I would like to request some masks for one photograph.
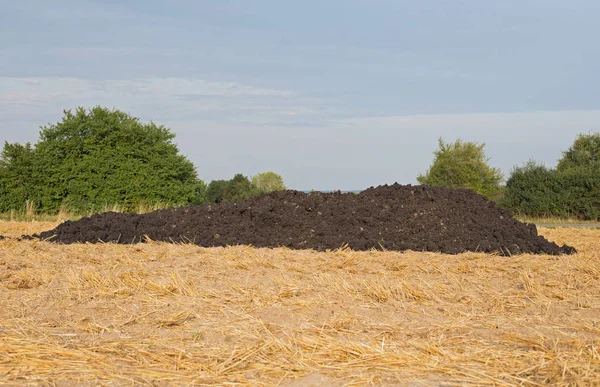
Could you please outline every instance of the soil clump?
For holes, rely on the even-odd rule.
[[[312,249],[321,251],[346,247],[356,250],[406,250],[438,252],[456,254],[467,251],[491,253],[496,252],[503,255],[527,253],[559,255],[576,253],[575,248],[566,245],[560,246],[538,235],[536,225],[523,223],[513,218],[508,211],[498,207],[484,197],[468,190],[454,190],[435,187],[393,184],[370,188],[358,194],[336,192],[332,193],[288,191],[275,192],[243,201],[165,209],[145,214],[104,213],[74,221],[66,221],[54,229],[34,236],[39,238],[62,243],[95,242],[135,243],[147,240],[195,244],[207,247],[235,245],[252,245],[256,247],[287,247],[295,249]]]

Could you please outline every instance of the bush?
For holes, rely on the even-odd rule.
[[[206,200],[210,203],[219,203],[223,202],[243,200],[263,194],[275,191],[286,189],[281,176],[272,172],[266,172],[255,175],[251,180],[242,174],[237,174],[230,180],[215,180],[211,181],[206,190]]]
[[[464,142],[459,139],[454,143],[445,143],[440,137],[439,142],[439,148],[434,154],[434,161],[429,170],[424,175],[420,175],[416,178],[420,183],[435,186],[445,187],[454,189],[459,188],[470,189],[491,199],[497,198],[501,191],[500,183],[503,177],[499,170],[491,167],[486,163],[490,160],[485,156],[484,150],[485,144],[479,144],[472,142]]]
[[[572,146],[565,152],[560,160],[556,169],[550,169],[531,161],[520,167],[514,168],[507,182],[504,197],[500,204],[519,214],[536,217],[555,217],[566,218],[571,217],[586,220],[600,220],[600,133],[585,135],[579,135]]]
[[[121,111],[97,107],[88,111],[79,107],[75,112],[65,111],[61,122],[41,128],[40,138],[33,148],[28,144],[24,146],[5,143],[0,164],[0,211],[22,208],[27,200],[32,201],[38,210],[49,213],[55,213],[63,206],[71,211],[85,213],[95,211],[115,203],[126,210],[134,210],[138,205],[159,203],[172,205],[195,204],[205,201],[205,185],[197,176],[194,165],[179,153],[177,146],[171,142],[175,136],[169,129],[152,123],[144,124],[137,119]]]
[[[584,134],[579,134],[577,138],[569,149],[563,152],[563,156],[559,161],[557,167],[557,171],[564,171],[575,168],[587,168],[600,169],[600,132]]]
[[[255,188],[262,193],[267,193],[275,191],[281,191],[286,189],[286,187],[281,176],[273,172],[266,172],[255,175],[252,179],[252,183]]]
[[[563,211],[560,201],[560,197],[561,187],[557,176],[557,172],[533,161],[530,161],[521,167],[517,167],[512,170],[504,191],[504,195],[501,201],[502,205],[509,208],[518,213],[533,216],[566,216],[566,214],[557,215]]]
[[[251,183],[250,179],[242,174],[237,174],[230,180],[213,180],[208,186],[206,193],[207,201],[211,203],[218,203],[222,202],[244,200],[260,194],[262,193]]]
[[[563,216],[572,217],[585,220],[592,220],[596,221],[600,220],[600,168],[592,167],[580,167],[557,172],[557,178],[561,186],[560,197],[560,204]]]
[[[5,142],[4,147],[0,155],[0,209],[4,211],[12,209],[20,209],[24,208],[27,201],[36,194],[38,190],[31,180],[33,173],[34,163],[33,158],[34,156],[32,146],[28,143],[24,146],[20,144],[10,144]]]

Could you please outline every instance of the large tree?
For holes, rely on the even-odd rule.
[[[24,198],[33,202],[40,211],[55,212],[64,206],[71,210],[84,212],[97,210],[107,205],[118,204],[129,210],[142,203],[151,204],[158,203],[175,205],[198,203],[203,200],[205,187],[203,182],[198,179],[194,165],[181,154],[173,141],[175,136],[168,128],[151,123],[144,123],[122,111],[96,107],[89,110],[79,107],[74,112],[66,110],[61,121],[41,128],[39,140],[32,149],[14,144],[5,144],[0,165],[0,187],[1,191],[0,210],[7,210],[20,204],[3,198],[18,193],[19,203]],[[15,173],[19,168],[25,170],[27,175],[23,182],[24,189],[18,191],[15,187]]]
[[[485,144],[480,144],[473,142],[464,142],[459,138],[453,143],[445,143],[441,137],[438,141],[439,149],[434,152],[434,159],[433,163],[427,172],[418,176],[417,179],[420,183],[432,186],[440,186],[454,189],[459,188],[470,189],[491,199],[496,198],[501,191],[500,184],[503,178],[499,169],[493,168],[488,165],[489,158],[486,157],[484,150]]]

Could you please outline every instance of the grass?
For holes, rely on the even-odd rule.
[[[472,253],[450,256],[432,253],[358,252],[343,250],[324,253],[283,249],[256,249],[249,246],[214,248],[156,243],[133,245],[96,244],[56,245],[47,242],[6,239],[0,243],[0,384],[281,385],[475,385],[479,386],[600,385],[600,230],[559,228],[540,230],[548,239],[577,246],[579,255],[558,257],[524,255],[509,257]],[[1,235],[19,235],[53,227],[55,223],[29,222],[0,222]]]
[[[576,224],[599,224],[600,222],[596,221],[576,219],[577,218],[568,218],[546,217],[534,217],[520,216],[516,216],[517,219],[523,222],[529,223],[540,224],[555,224],[560,225],[565,224],[563,225]]]
[[[67,220],[77,220],[83,217],[92,215],[97,213],[112,212],[127,212],[124,206],[117,204],[105,205],[97,210],[93,211],[82,212],[74,211],[66,207],[62,207],[57,214],[39,213],[31,202],[27,201],[25,207],[21,210],[13,210],[4,213],[0,213],[0,220],[16,222],[32,221],[45,222],[59,222]],[[133,212],[141,214],[172,207],[172,205],[165,203],[155,203],[153,204],[145,203],[138,204]]]

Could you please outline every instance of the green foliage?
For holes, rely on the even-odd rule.
[[[273,172],[265,172],[255,175],[252,179],[252,183],[256,189],[262,193],[269,193],[269,192],[285,190],[286,187],[281,176]]]
[[[224,201],[224,194],[229,182],[228,180],[214,180],[209,183],[206,192],[207,202],[212,203],[219,203]]]
[[[75,112],[67,110],[59,123],[41,128],[39,140],[32,149],[30,145],[5,144],[0,165],[0,212],[21,207],[28,198],[40,212],[56,213],[62,206],[78,212],[87,212],[104,207],[108,204],[118,204],[127,210],[134,210],[140,203],[197,204],[205,200],[205,185],[197,176],[194,165],[179,153],[178,149],[172,141],[175,136],[166,128],[153,123],[143,124],[137,119],[123,112],[94,106],[90,111],[78,107]]]
[[[223,197],[224,201],[231,201],[244,200],[257,195],[260,194],[252,184],[248,177],[241,174],[236,174],[228,183],[224,192],[224,196]]]
[[[578,218],[584,220],[600,220],[600,169],[587,167],[573,168],[561,171],[547,168],[534,162],[529,162],[523,166],[513,169],[507,183],[505,194],[501,204],[515,212],[522,215],[540,217]]]
[[[248,178],[242,174],[237,174],[230,180],[213,180],[208,186],[206,193],[207,201],[211,203],[217,203],[229,201],[245,200],[251,197],[259,195],[260,193]]]
[[[568,150],[563,152],[563,156],[559,161],[557,167],[557,171],[565,171],[569,169],[584,167],[589,168],[600,168],[600,132],[585,134],[579,134],[573,145]]]
[[[556,171],[534,161],[530,160],[521,167],[515,167],[512,171],[506,185],[504,196],[501,202],[504,206],[523,214],[536,214],[542,216],[546,216],[557,215],[560,211],[559,195],[560,189]]]
[[[281,176],[272,172],[266,172],[260,173],[253,177],[252,180],[242,174],[237,174],[230,180],[215,180],[211,181],[206,190],[206,201],[210,203],[218,203],[230,201],[244,200],[259,195],[277,190],[286,190]]]
[[[589,135],[579,135],[572,146],[565,152],[560,160],[556,169],[550,169],[531,161],[521,167],[514,168],[507,182],[505,194],[501,204],[519,214],[527,216],[542,217],[576,218],[584,220],[600,220],[600,133]]]
[[[491,199],[497,197],[501,191],[500,183],[503,177],[498,169],[490,167],[487,163],[489,160],[485,155],[484,150],[485,144],[479,144],[472,142],[464,142],[459,139],[452,143],[445,143],[441,137],[439,140],[439,148],[434,154],[434,161],[429,170],[424,175],[420,175],[416,178],[420,183],[432,186],[438,186],[456,189],[457,188],[470,189]]]
[[[9,209],[24,208],[26,201],[37,191],[35,185],[31,184],[31,178],[33,174],[33,150],[29,142],[24,146],[20,144],[12,144],[5,142],[4,147],[0,155],[0,202],[4,211]]]

